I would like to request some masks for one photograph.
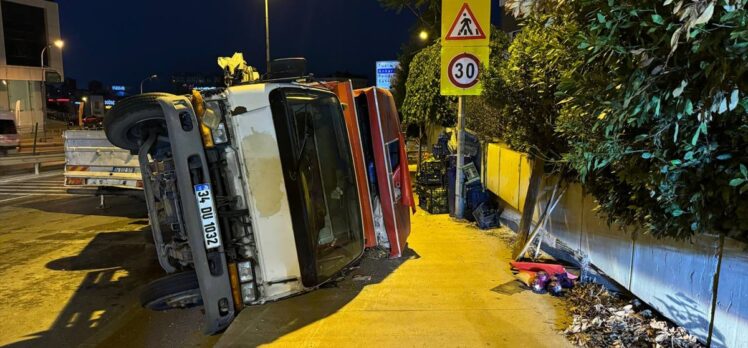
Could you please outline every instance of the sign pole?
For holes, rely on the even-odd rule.
[[[441,17],[441,55],[440,94],[444,96],[458,96],[458,113],[456,129],[457,145],[457,155],[455,172],[454,205],[454,214],[456,218],[462,219],[465,214],[465,189],[463,185],[464,177],[464,145],[465,139],[464,128],[465,116],[464,95],[482,95],[482,85],[480,79],[480,66],[489,64],[490,52],[490,22],[491,0],[442,0]]]
[[[457,153],[456,168],[455,191],[455,217],[459,218],[463,218],[464,212],[463,186],[462,184],[464,175],[462,168],[464,164],[463,152],[464,142],[464,111],[463,96],[458,96],[458,113],[456,134],[457,136]]]

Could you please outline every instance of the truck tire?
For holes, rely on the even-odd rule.
[[[139,147],[139,142],[145,139],[148,134],[146,130],[154,129],[162,132],[166,132],[165,119],[162,110],[157,100],[160,97],[173,95],[166,93],[145,93],[126,98],[116,103],[114,107],[105,115],[103,122],[103,127],[108,140],[114,145],[121,148],[133,151],[138,151]]]
[[[147,284],[142,292],[140,297],[141,305],[145,308],[157,311],[162,311],[179,308],[189,308],[202,305],[202,301],[196,272],[194,270],[179,273],[171,274]]]

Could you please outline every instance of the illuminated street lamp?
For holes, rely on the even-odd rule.
[[[60,49],[64,48],[64,41],[58,39],[53,42],[53,44],[49,44],[44,47],[41,52],[41,60],[40,58],[42,70],[43,68],[44,70],[44,53],[46,52],[47,48],[54,46]]]
[[[57,39],[51,44],[47,44],[42,50],[40,56],[40,61],[42,77],[41,90],[43,100],[42,104],[43,108],[42,122],[43,128],[44,130],[45,128],[47,113],[47,106],[46,83],[46,74],[44,62],[44,58],[46,50],[54,45],[56,47],[62,50],[64,44],[64,40]]]
[[[419,36],[420,40],[425,41],[429,38],[429,34],[426,30],[422,30],[421,32],[420,30]]]
[[[156,79],[158,76],[155,74],[152,75],[144,79],[140,82],[140,94],[144,93],[143,92],[143,88],[144,82],[148,81],[149,80]]]

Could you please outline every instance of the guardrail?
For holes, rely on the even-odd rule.
[[[25,156],[20,156],[0,157],[0,167],[5,166],[9,166],[27,164],[34,164],[35,175],[39,175],[40,168],[41,164],[45,163],[56,162],[65,162],[65,157],[64,153],[56,153],[54,154],[45,154]]]

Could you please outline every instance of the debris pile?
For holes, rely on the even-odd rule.
[[[570,311],[573,315],[573,321],[564,332],[567,337],[573,344],[583,347],[703,347],[696,337],[691,335],[684,329],[680,327],[673,327],[665,321],[656,319],[651,310],[642,308],[641,301],[635,300],[630,302],[620,298],[606,290],[602,285],[591,283],[578,285],[567,293],[567,299]]]
[[[549,293],[555,296],[562,296],[566,291],[565,289],[573,288],[577,276],[568,272],[563,266],[555,264],[511,261],[510,263],[515,274],[515,278],[536,293],[541,294]]]

